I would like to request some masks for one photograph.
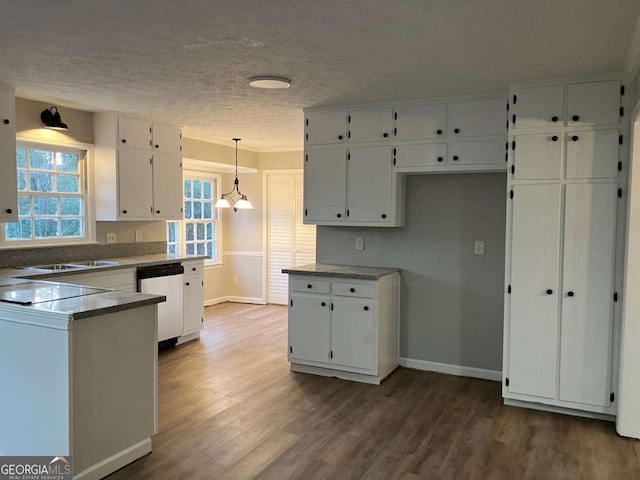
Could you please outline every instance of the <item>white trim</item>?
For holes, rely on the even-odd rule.
[[[536,403],[512,399],[504,398],[504,405],[524,408],[547,412],[556,413],[587,418],[589,418],[614,422],[616,417],[612,415],[580,410]]]
[[[242,148],[240,146],[238,150],[245,150],[256,153],[292,152],[291,151],[301,152],[304,149],[301,147],[302,139],[299,144],[286,145],[282,145],[274,147],[261,147],[254,145],[244,144]],[[212,136],[207,136],[183,132],[183,139],[189,139],[203,142],[211,144],[229,147],[233,147],[235,146],[234,142],[225,138],[221,138]]]
[[[376,385],[380,385],[382,380],[379,376],[363,374],[314,366],[306,365],[295,363],[290,363],[290,370],[293,372],[317,375],[364,383]]]
[[[152,446],[151,437],[146,439],[103,460],[77,474],[73,475],[73,480],[98,480],[103,478],[138,459],[152,452]]]
[[[264,255],[263,252],[259,251],[224,251],[226,252],[222,252],[222,256],[235,256],[256,257],[261,257]]]
[[[261,305],[265,305],[266,301],[262,298],[256,297],[251,297],[231,296],[227,296],[226,301],[230,302],[239,303],[256,304]]]
[[[208,299],[204,301],[204,307],[211,306],[227,302],[227,296],[217,298],[213,299]]]
[[[442,363],[401,357],[399,362],[401,367],[411,368],[420,370],[438,372],[453,375],[470,377],[502,382],[502,371],[483,369]]]
[[[635,77],[640,69],[640,17],[637,22],[627,54],[625,65],[625,72],[629,74],[633,78]]]

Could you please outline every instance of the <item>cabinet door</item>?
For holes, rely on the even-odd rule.
[[[518,129],[531,128],[542,128],[552,126],[563,126],[564,96],[564,85],[551,86],[523,88],[514,89],[511,101],[511,108],[516,120],[513,126]]]
[[[374,370],[374,349],[377,344],[375,332],[374,311],[374,299],[364,299],[333,297],[333,310],[331,320],[331,340],[332,364],[354,369]]]
[[[395,136],[396,140],[417,140],[441,138],[444,136],[446,127],[446,104],[436,104],[432,105],[410,106],[395,108],[396,127]]]
[[[350,148],[350,152],[348,183],[348,213],[350,221],[375,222],[390,222],[393,210],[391,205],[392,173],[392,163],[391,148],[386,146],[380,147],[370,147]]]
[[[565,239],[564,245],[560,379],[560,400],[608,407],[611,384],[611,369],[616,223],[617,215],[617,183],[602,184],[571,184],[566,186]]]
[[[183,307],[184,315],[183,331],[182,335],[186,335],[198,332],[203,329],[204,303],[204,295],[203,278],[200,274],[193,276],[184,276],[184,303]]]
[[[312,145],[333,144],[346,142],[347,138],[347,113],[343,111],[341,112],[310,112],[306,114],[305,127],[305,139],[307,145]]]
[[[390,140],[392,134],[393,112],[391,108],[381,108],[379,109],[357,110],[351,112],[349,116],[349,138],[351,142],[378,142]]]
[[[181,156],[181,133],[179,128],[173,126],[158,124],[153,124],[152,129],[152,137],[153,149],[155,153],[167,154],[177,156]]]
[[[566,177],[572,179],[605,178],[614,178],[618,177],[619,145],[619,130],[596,130],[571,133],[566,134],[567,146]]]
[[[346,149],[342,148],[308,150],[305,155],[304,178],[304,187],[305,223],[345,221],[346,217]]]
[[[288,326],[289,350],[289,361],[294,362],[303,362],[329,363],[330,339],[330,319],[331,313],[330,306],[331,302],[328,296],[293,295],[289,308]]]
[[[154,155],[153,160],[153,203],[154,217],[157,219],[167,219],[180,220],[184,217],[182,211],[183,205],[183,197],[182,162],[181,157],[165,155]]]
[[[480,100],[450,103],[449,106],[447,122],[447,133],[450,138],[502,134],[506,134],[506,122],[507,118],[506,111],[506,98],[497,98],[499,99]]]
[[[620,81],[616,80],[614,81],[594,82],[574,84],[568,86],[568,107],[567,126],[607,124],[615,124],[620,122]]]
[[[400,145],[394,148],[396,162],[395,167],[416,167],[442,165],[446,164],[447,143],[441,144],[426,144]]]
[[[151,124],[146,121],[123,117],[119,117],[118,122],[118,129],[119,135],[118,142],[120,147],[125,148],[129,148],[140,149],[150,151],[151,147]]]
[[[150,152],[127,150],[118,150],[118,216],[120,220],[133,219],[148,219],[153,218],[152,208],[153,204],[153,172]]]
[[[15,103],[13,89],[9,88],[0,88],[0,221],[17,221],[18,217],[17,197],[16,162],[15,110]]]
[[[514,179],[521,180],[531,180],[560,179],[561,174],[563,138],[563,134],[534,134],[532,135],[517,135],[513,136],[516,148],[513,152],[514,166]]]
[[[508,361],[509,391],[515,393],[556,399],[556,387],[558,363],[557,346],[558,337],[559,265],[561,221],[561,185],[515,185],[512,216],[512,239],[511,282]]]
[[[452,142],[449,146],[449,165],[454,165],[458,164],[467,165],[485,165],[490,164],[505,165],[505,140],[482,140],[484,141]]]

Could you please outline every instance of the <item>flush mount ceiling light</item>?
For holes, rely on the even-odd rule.
[[[235,179],[233,188],[227,193],[223,193],[217,201],[214,208],[229,208],[233,207],[235,213],[239,209],[253,209],[252,203],[248,200],[246,195],[241,193],[239,189],[238,168],[238,143],[241,139],[237,138],[233,138],[235,145]],[[235,200],[232,196],[235,190],[240,198]]]
[[[291,84],[291,80],[285,77],[280,76],[264,75],[257,75],[249,78],[249,83],[251,87],[265,89],[284,89],[289,88]]]
[[[45,128],[57,130],[68,130],[68,125],[62,122],[60,114],[58,111],[57,107],[53,106],[48,109],[45,109],[41,114],[41,119],[43,123]]]

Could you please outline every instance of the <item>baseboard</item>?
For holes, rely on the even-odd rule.
[[[115,454],[92,466],[73,476],[73,480],[98,480],[103,478],[138,459],[152,451],[151,437],[146,439],[130,447]]]
[[[227,296],[225,301],[237,303],[258,304],[262,305],[266,304],[265,300],[261,298],[257,297],[251,297],[231,296]]]
[[[400,365],[404,367],[427,371],[431,371],[453,375],[470,377],[501,382],[502,380],[502,372],[500,371],[490,370],[442,363],[401,357],[400,360]]]
[[[176,345],[181,345],[187,343],[191,341],[200,339],[200,331],[194,333],[178,337],[178,339]]]
[[[210,306],[226,302],[227,301],[227,297],[225,296],[226,297],[221,297],[213,299],[205,300],[204,302],[204,306]]]

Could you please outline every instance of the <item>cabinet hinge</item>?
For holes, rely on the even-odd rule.
[[[619,135],[619,145],[623,145],[623,135]]]
[[[508,387],[510,383],[509,380],[508,376],[505,380],[505,386],[507,386]]]
[[[508,152],[506,152],[505,155],[505,162],[508,162]]]
[[[394,128],[394,136],[397,136],[397,128]]]
[[[350,160],[350,153],[347,153],[347,160]]]
[[[335,304],[331,303],[331,311],[335,310],[334,309],[334,305]]]
[[[398,115],[397,112],[394,112],[394,120],[397,120],[398,119]]]
[[[513,199],[514,197],[514,191],[512,190],[511,189],[509,195],[510,199]]]
[[[516,120],[516,116],[514,113],[512,116],[512,122],[515,126]]]
[[[350,129],[347,133],[349,134],[347,135],[349,140],[350,138],[350,132],[351,134]]]
[[[330,357],[332,360],[333,356],[333,352],[331,349],[330,353]]]
[[[347,217],[351,216],[350,215],[350,211],[348,208],[346,212]]]
[[[396,163],[396,159],[395,156],[392,160],[392,163],[395,167]]]
[[[305,210],[305,216],[309,215],[308,214],[308,210],[306,208]]]
[[[515,151],[516,147],[516,143],[514,139],[511,144],[512,151]]]
[[[622,161],[620,161],[619,160],[618,165],[617,167],[619,172],[623,171],[622,170]]]
[[[620,95],[625,95],[625,85],[621,85],[620,90]]]
[[[153,159],[151,156],[150,161],[150,165],[153,165]]]
[[[620,109],[620,117],[624,117],[624,107],[621,106]]]
[[[507,141],[505,145],[505,150],[508,151],[509,147],[509,142]]]
[[[509,122],[507,119],[506,124],[506,125],[507,130],[509,126]]]
[[[393,151],[393,155],[396,156],[397,152],[396,148],[394,148]]]
[[[511,294],[512,289],[511,285],[508,285],[507,292],[509,294]]]
[[[307,125],[308,127],[309,123],[308,117],[305,121],[306,127]]]
[[[150,212],[153,213],[153,206],[150,207]]]
[[[511,168],[511,172],[513,176],[515,173],[515,165],[512,165]]]
[[[180,151],[182,151],[182,145],[180,145]]]
[[[618,198],[622,198],[622,188],[619,188],[617,193],[618,197]]]
[[[506,111],[509,112],[510,108],[510,106],[508,102],[507,101],[506,107]]]
[[[182,206],[180,209],[180,213],[183,213],[183,209]]]
[[[290,346],[289,349],[290,354],[292,354],[292,346]]]
[[[309,136],[307,132],[305,135],[305,140],[308,141],[308,138]]]
[[[616,292],[614,292],[613,297],[614,302],[617,302],[618,300],[618,293]]]
[[[290,303],[291,308],[293,305],[293,301],[291,298]]]
[[[305,155],[305,161],[308,162],[308,155],[309,154]]]
[[[515,105],[517,102],[517,95],[514,94],[513,97],[513,104]]]
[[[610,400],[612,403],[615,402],[615,394],[613,391],[610,395]]]
[[[351,115],[348,115],[348,123],[351,123]]]
[[[204,282],[203,279],[201,282],[201,286],[204,286]]]

